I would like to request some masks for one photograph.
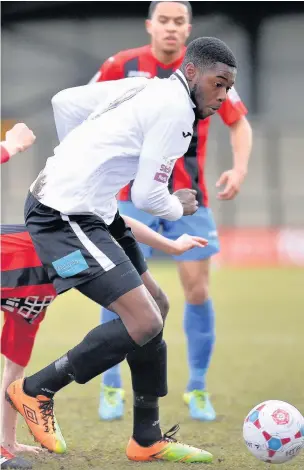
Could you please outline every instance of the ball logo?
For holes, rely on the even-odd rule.
[[[286,450],[286,456],[294,456],[298,454],[302,448],[302,446],[301,445],[297,445],[297,446],[293,448],[288,450],[287,452]]]
[[[272,415],[273,419],[277,425],[285,425],[289,423],[289,413],[286,411],[281,409],[277,409]]]

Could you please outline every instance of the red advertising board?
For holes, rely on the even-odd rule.
[[[304,266],[304,229],[298,229],[286,228],[278,229],[256,228],[240,228],[236,229],[222,228],[220,232],[221,251],[216,257],[216,262],[222,265],[251,267],[258,266]]]

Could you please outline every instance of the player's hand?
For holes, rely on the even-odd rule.
[[[178,198],[181,203],[183,207],[183,214],[184,216],[193,214],[197,211],[198,207],[198,203],[196,199],[196,197],[197,191],[190,189],[181,189],[173,193]]]
[[[8,445],[6,443],[4,446],[7,450],[13,454],[17,454],[23,452],[34,454],[38,454],[44,452],[44,450],[40,447],[33,446],[21,444],[20,444],[16,442]]]
[[[5,147],[11,156],[17,153],[25,150],[29,147],[35,142],[36,138],[33,132],[23,123],[17,123],[13,128],[6,132]]]
[[[232,199],[237,195],[240,190],[241,185],[245,178],[245,174],[241,172],[234,169],[232,169],[222,173],[216,184],[216,187],[219,188],[224,185],[224,189],[218,193],[218,199],[223,200],[228,200]]]
[[[196,247],[202,248],[208,245],[208,240],[205,239],[200,237],[195,236],[191,236],[187,234],[184,234],[181,236],[176,240],[172,242],[173,244],[173,248],[174,252],[172,254],[176,255],[180,255],[189,250]]]

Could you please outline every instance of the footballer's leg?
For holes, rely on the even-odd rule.
[[[41,449],[37,447],[21,444],[18,443],[16,439],[17,417],[17,412],[9,404],[5,399],[5,392],[7,388],[12,382],[22,378],[24,374],[24,367],[5,357],[1,383],[1,444],[6,450],[12,454],[20,453],[18,452],[38,453]]]
[[[105,274],[79,286],[78,290],[91,299],[100,304],[104,303],[104,291],[108,297],[114,281],[116,293],[117,278],[123,278],[127,292],[110,302],[109,307],[116,311],[120,318],[104,325],[100,325],[88,333],[82,342],[70,350],[62,357],[30,377],[12,383],[7,390],[8,397],[16,408],[22,414],[35,437],[42,445],[57,453],[65,452],[66,446],[59,427],[54,416],[54,394],[74,380],[78,383],[84,384],[109,368],[124,360],[127,354],[137,347],[143,346],[162,331],[163,322],[159,311],[143,284],[129,261],[129,266],[118,266]],[[109,284],[104,278],[110,273]],[[135,283],[139,284],[128,290]]]
[[[214,313],[213,305],[209,295],[209,284],[210,258],[208,259],[193,261],[183,261],[178,263],[179,272],[185,296],[184,327],[187,339],[189,378],[187,389],[183,397],[185,402],[189,407],[190,416],[194,419],[205,421],[212,421],[217,417],[206,388],[206,376],[211,359],[215,338]]]
[[[158,398],[167,394],[167,366],[166,345],[162,338],[163,328],[163,321],[157,304],[144,286],[134,289],[109,305],[123,320],[130,335],[134,342],[133,347],[127,355],[127,359],[131,370],[134,398],[134,417],[133,434],[128,444],[126,453],[129,459],[137,461],[164,460],[171,460],[185,462],[212,462],[212,455],[204,450],[178,443],[173,437],[179,428],[175,427],[163,435],[160,428],[158,405]],[[153,291],[157,292],[158,303],[163,307],[163,313],[166,314],[168,310],[167,300],[149,274],[142,275]],[[82,286],[80,291],[92,299],[93,281],[86,286]],[[84,363],[94,363],[94,356],[90,354],[83,359],[85,362],[79,362],[79,371],[83,369]],[[154,318],[151,322],[151,316],[147,314],[146,301],[149,302],[154,313]],[[85,347],[91,351],[94,347],[94,341],[91,336]],[[115,320],[97,328],[105,327],[121,320]],[[139,294],[141,288],[143,295],[141,300]],[[98,367],[100,367],[100,355],[98,359]],[[122,335],[119,339],[121,348]],[[101,352],[105,353],[104,347]],[[93,288],[96,294],[97,289]]]
[[[212,455],[208,452],[180,443],[174,437],[180,426],[173,426],[165,435],[161,432],[159,416],[159,398],[167,395],[167,349],[162,330],[154,339],[141,348],[137,348],[126,356],[130,368],[132,377],[134,418],[133,425],[133,433],[126,450],[127,457],[131,460],[138,461],[150,461],[159,460],[181,462],[201,462],[208,463],[212,461]],[[142,276],[162,314],[164,321],[168,312],[169,306],[167,298],[147,270]]]
[[[213,459],[210,453],[179,443],[172,436],[178,431],[177,427],[172,428],[168,433],[163,435],[160,428],[158,400],[167,394],[167,348],[163,336],[163,328],[159,334],[141,348],[136,348],[126,356],[131,371],[133,391],[133,410],[134,414],[133,433],[126,450],[128,458],[136,461],[165,460],[196,462],[209,462]],[[169,309],[169,303],[167,297],[155,281],[147,269],[146,263],[141,250],[128,226],[120,219],[110,227],[111,234],[121,245],[139,274],[149,294],[151,300],[159,311],[164,323]]]
[[[102,376],[99,409],[99,417],[103,420],[109,420],[122,419],[124,412],[124,402],[125,392],[122,387],[121,371],[120,364],[118,364],[105,372]],[[120,213],[129,216],[138,220],[154,230],[157,231],[159,227],[159,218],[138,209],[134,205],[131,201],[119,201],[119,207]],[[118,318],[115,312],[105,308],[101,308],[101,323],[105,323]],[[139,244],[146,260],[152,256],[152,250],[148,245]]]
[[[205,421],[212,421],[217,417],[206,389],[206,376],[209,366],[215,341],[214,310],[209,294],[209,285],[211,257],[219,251],[219,244],[215,225],[211,211],[207,208],[200,207],[196,213],[190,217],[184,217],[171,225],[166,234],[170,238],[177,238],[182,233],[187,233],[204,237],[208,240],[208,245],[205,249],[196,248],[175,258],[178,263],[178,269],[185,296],[184,319],[184,328],[187,339],[189,374],[189,381],[183,398],[189,409],[190,416],[194,419]]]
[[[17,364],[4,356],[4,365],[1,383],[1,445],[11,452],[14,453],[15,450],[12,448],[15,446],[16,438],[17,416],[17,412],[9,406],[5,399],[5,392],[10,383],[23,377],[24,370],[23,366]]]
[[[17,412],[9,404],[5,399],[5,392],[10,383],[23,377],[24,367],[16,363],[5,357],[1,385],[1,456],[0,454],[1,469],[32,469],[32,464],[24,458],[14,455],[19,452],[25,452],[36,453],[40,451],[38,447],[29,446],[17,443],[16,438],[17,416]]]
[[[121,368],[119,363],[102,374],[101,381],[101,388],[98,412],[100,419],[105,420],[110,420],[110,421],[122,418],[124,413],[124,402],[125,392],[122,387]],[[116,313],[106,308],[102,308],[100,320],[102,324],[109,322],[118,318]]]
[[[19,444],[16,439],[17,415],[17,411],[11,407],[9,403],[5,400],[5,393],[8,386],[13,382],[23,377],[24,369],[29,361],[38,327],[38,325],[29,325],[22,319],[16,319],[13,314],[4,313],[4,323],[1,336],[1,352],[4,357],[4,364],[1,382],[1,395],[0,399],[1,403],[1,468],[5,469],[11,468],[28,469],[32,469],[32,464],[23,458],[14,456],[19,452],[38,453],[41,449],[37,447]],[[3,303],[6,300],[2,299]]]

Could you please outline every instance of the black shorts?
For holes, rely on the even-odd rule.
[[[108,226],[103,220],[93,215],[76,215],[66,216],[57,211],[42,204],[30,193],[25,201],[25,222],[39,257],[48,274],[58,294],[85,283],[100,276],[100,284],[102,305],[107,306],[129,291],[142,284],[141,275],[148,269],[142,253],[131,230],[125,223],[122,217],[117,213],[112,224]]]

